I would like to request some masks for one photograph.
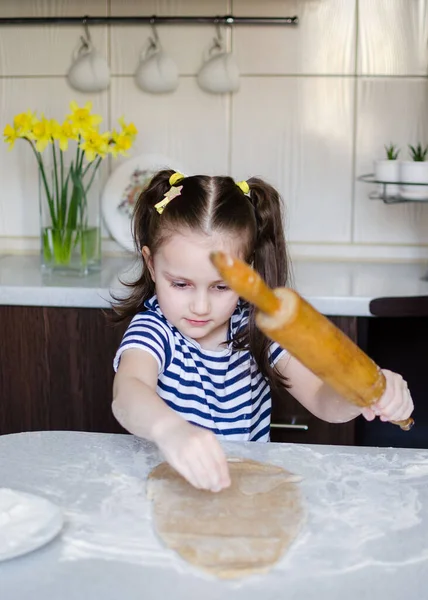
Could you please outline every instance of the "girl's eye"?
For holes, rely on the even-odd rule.
[[[215,289],[220,292],[229,291],[230,289],[229,287],[223,284],[222,284],[215,286]]]
[[[184,289],[187,287],[187,283],[183,282],[173,282],[175,281],[171,282],[171,287],[180,289]]]

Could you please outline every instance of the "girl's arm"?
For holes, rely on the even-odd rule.
[[[156,361],[149,353],[142,350],[130,349],[123,352],[114,381],[112,410],[115,417],[123,427],[136,436],[155,442],[169,463],[195,487],[217,491],[230,485],[229,471],[225,455],[218,441],[212,432],[189,423],[167,405],[156,392],[158,373],[158,367]]]
[[[382,370],[386,380],[386,389],[381,399],[373,407],[363,409],[348,402],[329,386],[322,381],[296,359],[287,355],[277,362],[277,369],[288,378],[291,385],[289,391],[303,406],[320,419],[333,423],[341,423],[351,420],[361,414],[369,421],[378,416],[384,421],[396,421],[408,419],[413,410],[413,403],[406,383],[400,375],[387,370]]]

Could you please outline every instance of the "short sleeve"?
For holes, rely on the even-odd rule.
[[[269,363],[271,367],[275,367],[274,366],[281,358],[287,354],[287,351],[280,346],[275,342],[272,342],[269,348]]]
[[[113,364],[114,371],[117,371],[121,357],[124,351],[131,349],[140,349],[146,351],[154,357],[158,365],[159,373],[163,372],[168,366],[172,359],[172,351],[173,345],[172,334],[169,330],[166,324],[161,321],[157,314],[150,311],[138,313],[132,320],[122,339],[121,343],[116,353]]]

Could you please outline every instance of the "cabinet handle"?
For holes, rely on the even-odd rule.
[[[302,430],[307,431],[309,428],[309,426],[305,424],[301,425],[293,424],[279,424],[271,423],[270,427],[272,428],[285,429],[289,429]]]

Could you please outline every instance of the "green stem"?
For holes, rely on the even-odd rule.
[[[61,190],[63,190],[64,184],[64,164],[63,153],[60,149],[60,176]]]
[[[84,177],[90,168],[92,165],[93,167],[94,162],[92,161],[93,162],[89,162],[85,167],[82,174],[82,177]]]
[[[69,182],[70,174],[70,170],[64,180],[64,165],[63,154],[64,153],[60,152],[61,172],[61,195],[60,216],[59,221],[61,229],[65,226],[67,209],[68,191]]]
[[[79,171],[81,174],[82,169],[84,156],[85,152],[82,151],[79,167]]]
[[[51,196],[50,190],[47,182],[46,177],[43,161],[40,153],[36,149],[33,143],[27,138],[23,138],[28,141],[35,155],[39,168],[45,190],[46,195],[48,203],[53,228],[57,227],[56,226],[56,222],[55,213],[53,202]]]
[[[80,133],[77,141],[76,150],[75,164],[77,168],[77,166],[79,162],[80,156],[80,150],[79,146],[81,142],[81,138]]]
[[[102,157],[100,156],[99,156],[96,162],[90,179],[88,184],[85,189],[85,192],[88,192],[92,184],[97,171],[102,161]],[[82,176],[82,180],[87,171],[89,166],[93,164],[94,163],[89,163],[89,164],[85,169]]]
[[[64,190],[64,168],[63,153],[61,149],[60,150],[60,186],[61,192],[59,212],[59,225],[62,229],[64,217],[63,213],[64,199],[65,188]]]
[[[57,219],[57,223],[60,216],[60,199],[59,190],[58,173],[57,160],[55,142],[56,141],[52,140],[52,151],[54,170],[55,192],[55,203]]]
[[[79,168],[79,164],[81,160],[81,155],[83,155],[83,150],[81,150],[79,146],[81,142],[81,136],[79,133],[76,150],[76,155],[74,165],[74,173],[77,173]],[[73,179],[73,174],[72,176],[72,181]]]

